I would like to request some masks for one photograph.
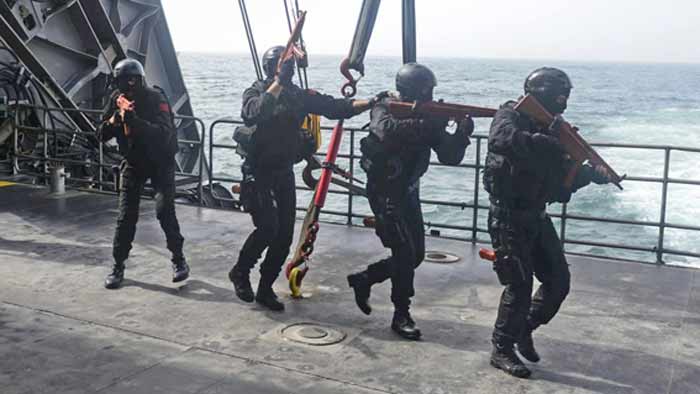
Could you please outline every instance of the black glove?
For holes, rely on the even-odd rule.
[[[600,166],[593,167],[591,166],[585,166],[589,168],[589,174],[588,174],[590,181],[596,184],[601,185],[610,183],[611,181],[606,174],[604,167]]]
[[[542,133],[534,133],[532,136],[532,140],[535,150],[544,153],[559,153],[563,151],[563,150],[558,138]]]
[[[277,82],[286,87],[291,85],[295,70],[295,60],[293,56],[291,58],[283,62],[278,73],[276,77]]]
[[[467,117],[464,119],[459,121],[457,126],[456,133],[462,134],[466,137],[468,137],[472,135],[475,127],[473,119],[471,117]]]
[[[455,144],[459,144],[463,146],[469,146],[471,142],[470,137],[474,131],[474,124],[473,120],[469,117],[457,122],[457,127],[454,134],[451,137],[451,141],[454,141]]]
[[[390,92],[388,91],[382,91],[374,97],[373,98],[369,100],[369,107],[372,108],[377,104],[386,98],[390,96]]]

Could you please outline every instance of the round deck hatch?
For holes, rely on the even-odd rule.
[[[313,323],[297,323],[285,327],[280,331],[283,338],[296,342],[314,346],[325,346],[337,344],[345,339],[347,335],[335,328]]]
[[[461,257],[446,252],[436,251],[425,251],[425,261],[433,263],[447,264],[451,263],[455,263],[460,261]]]

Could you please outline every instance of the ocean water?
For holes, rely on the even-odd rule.
[[[580,128],[583,136],[590,142],[605,142],[700,147],[700,65],[622,64],[427,58],[421,61],[433,69],[439,81],[434,95],[449,102],[495,107],[520,95],[524,78],[533,69],[544,65],[560,67],[571,76],[574,86],[566,117]],[[179,59],[195,112],[208,125],[216,119],[228,116],[239,117],[242,91],[254,81],[255,76],[249,55],[181,53]],[[613,186],[592,185],[576,193],[568,209],[570,214],[653,222],[660,221],[662,184],[626,181],[622,192]],[[622,225],[570,220],[566,229],[567,239],[623,244],[645,248],[656,247],[659,231],[658,227]],[[475,170],[434,166],[422,180],[421,198],[455,202],[473,203]],[[663,177],[664,151],[609,148],[598,151],[619,173],[644,177]],[[700,217],[700,186],[669,185],[667,221],[674,224],[697,225]],[[402,65],[399,57],[369,57],[366,61],[367,76],[359,82],[357,98],[368,98],[380,91],[393,88],[395,71]],[[343,79],[337,70],[342,56],[311,56],[308,75],[311,87],[328,94],[338,95]],[[472,227],[473,210],[423,204],[426,222]],[[670,177],[700,180],[700,154],[673,152],[671,156]],[[666,229],[665,247],[700,253],[700,232]],[[653,262],[656,256],[649,252],[623,251],[599,247],[567,245],[567,250]],[[214,152],[215,175],[238,177],[240,161],[234,151],[218,149]],[[346,196],[330,195],[327,209],[346,212],[348,202]],[[222,126],[215,129],[215,142],[231,143],[232,127]],[[666,263],[700,266],[698,259],[665,255]],[[370,214],[365,199],[355,197],[352,210],[360,214]],[[360,127],[368,121],[367,113],[346,121],[346,125]],[[443,235],[469,238],[472,232],[440,229]],[[477,121],[477,134],[487,134],[489,121]],[[474,163],[476,150],[473,144],[468,150],[464,163]],[[477,218],[478,228],[486,229],[486,212],[480,212]],[[299,192],[299,206],[307,206],[310,192]],[[350,136],[346,136],[341,152],[349,152]],[[480,204],[487,204],[487,194],[481,189],[479,195]],[[365,175],[355,162],[355,175],[362,179]],[[561,207],[554,203],[548,210],[553,213],[560,212]],[[339,160],[339,165],[349,168],[348,160]],[[357,149],[362,134],[358,134],[354,141]],[[488,234],[480,233],[480,239],[488,239]],[[328,216],[324,220],[345,220]],[[333,122],[324,120],[324,125],[332,126]],[[481,160],[487,147],[484,143]]]

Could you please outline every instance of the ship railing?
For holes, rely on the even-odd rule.
[[[549,214],[556,221],[563,247],[584,246],[595,252],[586,251],[566,250],[570,253],[590,257],[622,260],[663,265],[667,256],[698,259],[700,255],[697,251],[666,247],[667,235],[665,230],[670,229],[700,235],[700,226],[667,221],[669,189],[670,184],[700,187],[700,181],[670,176],[673,152],[700,154],[700,148],[658,145],[604,143],[592,143],[594,147],[603,148],[621,149],[627,152],[635,151],[664,152],[662,177],[636,176],[626,176],[625,183],[640,183],[661,185],[661,199],[658,208],[659,220],[633,220],[621,217],[585,215],[567,212],[569,204],[558,204],[562,209],[555,211],[551,208]],[[456,166],[445,165],[437,162],[431,162],[432,172],[447,167],[463,168],[469,173],[463,179],[473,183],[470,201],[461,202],[431,199],[420,199],[424,206],[452,207],[471,211],[472,216],[470,223],[463,225],[440,222],[426,222],[426,227],[430,228],[430,234],[475,243],[488,243],[488,237],[481,237],[488,232],[483,223],[489,208],[486,192],[482,192],[481,177],[486,151],[487,135],[475,134],[472,139],[473,160]],[[225,138],[221,131],[226,130],[230,139],[232,132],[232,127],[243,125],[241,120],[230,118],[222,118],[212,122],[209,129],[208,162],[211,182],[237,183],[241,181],[240,172],[240,161],[234,158],[235,143],[221,143]],[[568,231],[573,222],[608,224],[652,228],[656,229],[654,245],[638,245],[616,242],[608,242],[570,237]],[[356,212],[354,201],[358,196],[344,189],[334,188],[329,193],[345,196],[347,202],[344,211],[325,209],[321,212],[328,218],[342,218],[347,225],[361,225],[363,219],[369,215]],[[347,160],[348,171],[354,174],[362,154],[358,153],[359,144],[357,139],[367,134],[366,130],[346,126],[346,139],[338,157]],[[653,259],[646,261],[642,258],[619,258],[619,254],[597,253],[598,250],[638,252]],[[219,169],[216,165],[217,153],[221,150],[229,151],[226,157],[227,169]],[[309,192],[313,190],[299,183],[296,189]],[[213,197],[223,202],[237,202],[229,198]],[[325,134],[331,131],[332,127],[321,127]],[[304,212],[308,208],[303,204],[296,209]],[[691,204],[699,202],[687,201]]]
[[[39,127],[27,125],[19,118],[28,111],[48,113],[56,113],[63,117],[67,118],[72,114],[81,113],[96,121],[102,114],[102,110],[76,109],[59,108],[30,104],[20,103],[13,107],[14,112],[13,123],[14,134],[13,175],[25,175],[39,179],[48,179],[50,167],[55,164],[97,167],[96,176],[81,177],[72,176],[67,180],[72,183],[84,185],[83,188],[102,191],[114,190],[118,188],[118,172],[116,168],[117,163],[106,161],[105,147],[104,143],[99,142],[94,131],[77,129],[68,122],[62,122],[64,127]],[[204,156],[206,141],[206,126],[200,118],[189,116],[175,115],[175,121],[179,128],[189,127],[192,123],[196,124],[200,138],[196,140],[178,139],[178,144],[198,151],[199,159],[196,172],[185,172],[178,166],[176,173],[178,185],[196,185],[196,195],[195,199],[201,203],[207,172]],[[91,159],[79,160],[56,156],[57,149],[51,149],[51,135],[65,135],[74,138],[83,138],[97,145],[98,151],[98,159],[95,163]],[[34,134],[42,139],[43,150],[40,155],[35,154],[23,153],[20,142],[20,134]],[[39,162],[43,168],[41,173],[23,168],[20,164],[20,160],[33,160]]]

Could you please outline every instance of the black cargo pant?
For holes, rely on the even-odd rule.
[[[384,191],[385,185],[378,185],[378,182],[370,179],[367,185],[367,193],[369,202],[376,219],[375,231],[384,246],[391,249],[391,256],[368,266],[366,273],[371,284],[377,284],[391,278],[392,287],[391,292],[391,298],[396,310],[400,312],[407,311],[410,305],[410,298],[415,295],[414,284],[414,276],[415,270],[423,261],[425,254],[425,240],[423,219],[419,197],[419,187],[418,182],[401,190]]]
[[[260,267],[261,283],[270,287],[278,276],[289,253],[292,242],[296,213],[296,201],[295,180],[293,168],[269,172],[260,170],[255,172],[255,181],[247,186],[250,190],[241,191],[247,194],[245,207],[251,214],[255,229],[246,240],[240,252],[236,269],[247,274],[255,265],[265,249],[267,249],[266,256]]]
[[[119,196],[119,213],[113,243],[113,257],[117,263],[122,263],[128,258],[135,234],[139,213],[139,205],[145,182],[150,178],[152,185],[155,190],[156,214],[167,240],[167,247],[172,254],[173,263],[184,261],[183,248],[184,239],[181,233],[175,210],[175,163],[153,167],[148,171],[132,166],[125,161],[121,165],[121,188]]]
[[[493,247],[497,252],[499,259],[506,258],[512,269],[511,283],[507,284],[501,298],[493,338],[497,342],[517,342],[527,326],[534,329],[543,324],[547,324],[556,314],[570,291],[570,272],[560,241],[550,218],[544,211],[534,210],[515,210],[492,205],[489,214],[488,225]],[[533,297],[533,273],[542,284]]]

